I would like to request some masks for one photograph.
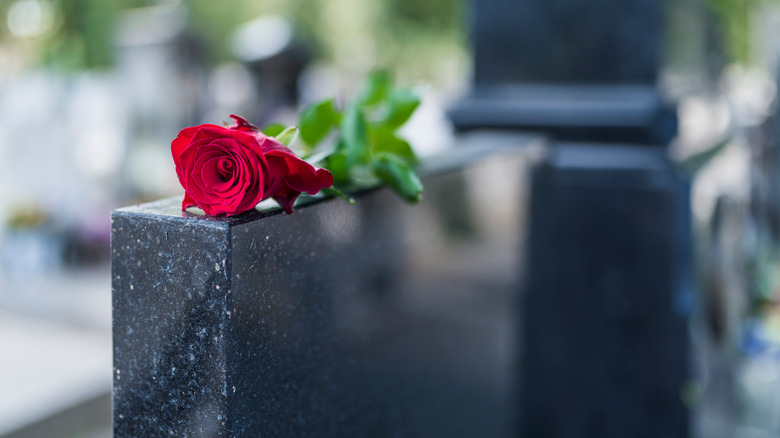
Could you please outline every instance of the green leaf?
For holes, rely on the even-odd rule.
[[[411,167],[399,159],[391,155],[384,154],[379,156],[373,165],[373,169],[379,179],[406,201],[412,203],[418,202],[422,197],[423,186],[419,178]]]
[[[349,183],[350,177],[349,169],[347,165],[347,155],[343,152],[337,152],[328,157],[325,168],[332,173],[335,182],[344,183]]]
[[[361,93],[359,99],[360,104],[364,106],[371,106],[382,102],[387,96],[391,88],[391,75],[385,70],[378,70],[371,73],[367,79],[364,88]]]
[[[299,124],[301,137],[304,142],[311,147],[315,146],[325,138],[328,134],[339,122],[340,116],[334,105],[333,99],[328,99],[306,107],[301,114]]]
[[[324,193],[339,197],[348,203],[352,205],[356,205],[356,201],[351,197],[347,195],[340,190],[334,187],[324,188],[323,191]]]
[[[368,155],[368,129],[366,120],[360,108],[357,104],[353,103],[347,109],[341,123],[341,132],[344,152],[346,152],[347,166],[350,167],[365,161]]]
[[[419,165],[419,160],[410,144],[405,140],[397,136],[391,129],[385,127],[381,127],[374,131],[372,148],[372,152],[379,153],[391,154],[401,159],[411,166]]]
[[[277,140],[286,146],[290,147],[294,142],[297,138],[299,131],[297,127],[291,127],[286,129],[282,132],[279,135],[275,136]]]
[[[261,131],[264,135],[272,137],[276,137],[284,131],[287,127],[280,123],[272,123],[262,127]]]
[[[394,129],[399,127],[406,123],[420,103],[419,93],[412,89],[400,89],[392,91],[388,100],[388,109],[383,121],[385,126]]]

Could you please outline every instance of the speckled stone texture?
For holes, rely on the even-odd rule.
[[[518,354],[516,336],[525,196],[526,152],[484,153],[475,148],[455,162],[458,169],[426,178],[426,200],[415,206],[408,206],[384,189],[362,194],[356,207],[339,200],[316,201],[288,216],[277,211],[254,211],[228,220],[190,216],[179,211],[180,198],[116,210],[112,215],[114,360],[114,425],[115,438],[196,437],[511,437],[517,411],[514,379]]]
[[[224,222],[178,218],[118,211],[112,217],[112,251],[114,351],[114,406],[115,437],[178,436],[196,436],[209,437],[226,436],[226,410],[230,399],[226,386],[227,355],[225,337],[227,330],[230,277],[229,243],[230,227]]]

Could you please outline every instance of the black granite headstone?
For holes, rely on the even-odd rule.
[[[655,0],[520,0],[473,0],[474,81],[476,86],[525,83],[542,84],[619,85],[655,85],[661,66],[663,2]]]
[[[457,162],[468,166],[426,178],[425,201],[410,207],[384,189],[362,195],[355,207],[335,199],[297,208],[293,215],[256,211],[225,220],[182,215],[179,198],[117,210],[112,217],[114,372],[114,432],[116,438],[197,437],[513,437],[516,420],[516,336],[520,285],[521,225],[525,203],[522,175],[528,160],[516,151],[497,154],[471,148]]]
[[[530,229],[528,274],[524,296],[523,337],[522,419],[521,436],[566,438],[683,437],[689,436],[689,414],[681,399],[688,381],[688,325],[691,303],[689,212],[687,183],[675,174],[662,149],[623,146],[561,145],[550,150],[550,161],[534,170]]]
[[[657,85],[662,59],[664,16],[664,3],[656,0],[521,0],[473,0],[472,5],[472,40],[474,55],[473,88],[469,96],[452,109],[451,116],[458,129],[495,128],[527,129],[547,132],[562,140],[628,143],[665,144],[677,133],[675,109],[666,103]]]
[[[551,147],[549,161],[537,168],[533,175],[528,274],[522,320],[522,370],[520,382],[520,436],[567,438],[596,437],[687,437],[689,416],[680,399],[687,379],[689,247],[688,188],[665,157],[665,148],[677,133],[677,111],[658,87],[669,3],[656,0],[472,0],[472,39],[474,54],[474,74],[472,92],[452,110],[451,117],[458,129],[496,128],[540,132],[560,141],[581,143]]]

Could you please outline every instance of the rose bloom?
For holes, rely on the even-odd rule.
[[[171,143],[171,149],[179,181],[186,191],[181,209],[196,206],[204,210],[206,214],[214,216],[231,216],[252,209],[262,200],[273,198],[288,214],[293,212],[294,202],[303,191],[313,195],[333,184],[333,175],[327,170],[314,167],[297,156],[289,149],[274,138],[263,135],[260,130],[239,116],[230,115],[237,123],[227,128],[210,124],[184,128]]]

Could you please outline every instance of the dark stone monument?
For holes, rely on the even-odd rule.
[[[655,85],[661,65],[663,2],[644,0],[627,2],[623,0],[594,0],[585,2],[569,0],[473,0],[473,35],[475,68],[475,85],[547,84],[594,85]]]
[[[687,437],[689,414],[680,397],[688,378],[689,254],[688,186],[666,159],[666,146],[678,132],[675,104],[667,101],[658,84],[663,58],[667,3],[655,0],[521,0],[476,0],[472,2],[473,85],[471,93],[450,112],[458,130],[493,128],[535,131],[560,142],[549,149],[549,159],[533,172],[529,253],[523,307],[520,436],[566,438]]]
[[[199,217],[180,212],[180,197],[122,209],[112,214],[113,331],[114,335],[114,432],[116,438],[193,437],[513,437],[517,411],[515,388],[520,268],[522,254],[520,224],[525,206],[522,178],[528,159],[516,150],[499,153],[469,148],[455,160],[457,166],[425,178],[425,201],[409,207],[384,188],[363,194],[355,207],[338,200],[316,201],[288,216],[274,211],[255,211],[231,218]]]
[[[632,146],[561,145],[551,148],[549,161],[534,170],[527,282],[524,296],[522,384],[522,436],[574,438],[663,437],[688,437],[689,415],[681,396],[688,381],[688,326],[691,303],[689,208],[687,182],[673,172],[663,149]]]
[[[544,131],[562,140],[665,144],[677,133],[676,110],[667,103],[656,85],[662,61],[663,33],[663,3],[656,0],[599,0],[585,1],[563,0],[473,0],[472,5],[472,41],[474,53],[473,91],[451,113],[453,121],[460,130],[485,128],[522,129]]]

